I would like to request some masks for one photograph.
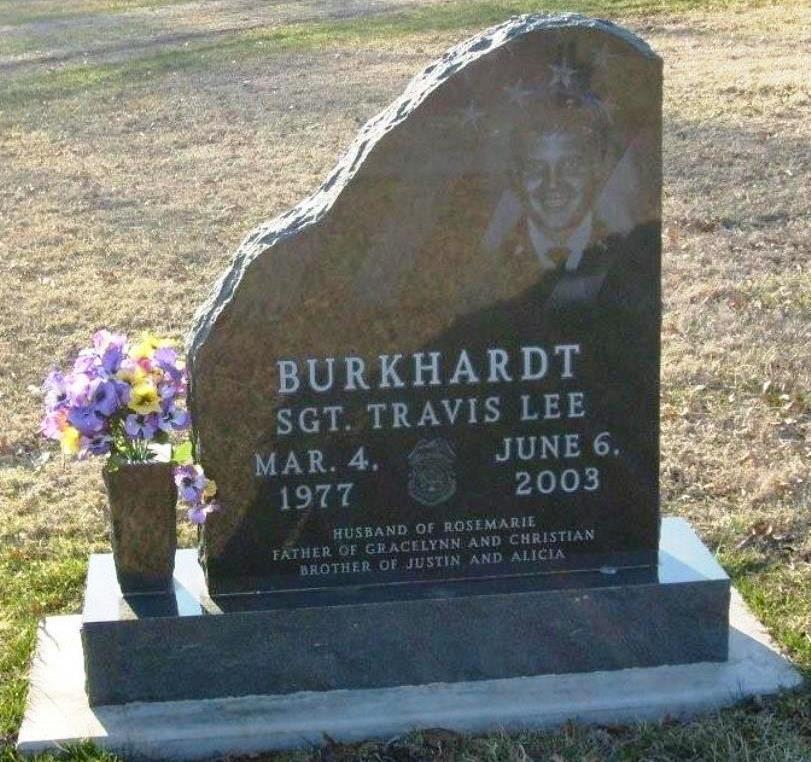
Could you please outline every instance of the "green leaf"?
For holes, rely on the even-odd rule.
[[[106,462],[105,467],[108,471],[114,471],[118,469],[122,464],[126,463],[126,458],[121,454],[117,452],[112,452],[109,456]]]
[[[192,446],[190,441],[186,441],[172,448],[172,461],[180,465],[191,464],[193,461]]]

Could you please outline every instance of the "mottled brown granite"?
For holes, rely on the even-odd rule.
[[[104,467],[103,476],[108,494],[111,523],[111,537],[117,577],[123,594],[155,592],[171,590],[176,546],[176,512],[177,492],[170,462],[122,464],[114,470]]]
[[[661,62],[642,40],[608,22],[563,15],[517,17],[455,47],[413,79],[401,97],[368,124],[322,186],[300,205],[249,234],[197,319],[189,341],[190,399],[198,457],[217,483],[223,509],[205,527],[204,558],[212,593],[494,576],[655,563],[658,534],[659,231],[661,182]],[[529,528],[539,532],[578,531],[581,535],[548,535],[522,550],[545,550],[547,557],[517,563],[488,561],[485,568],[473,568],[467,547],[460,567],[423,549],[369,555],[363,540],[342,559],[335,529],[403,525],[407,541],[452,539],[437,529],[419,534],[418,524],[500,517],[530,519]],[[503,467],[493,462],[506,437],[575,432],[589,451],[572,462],[564,458]],[[386,390],[379,355],[411,355],[441,351],[445,365],[440,385]],[[558,427],[517,421],[521,395],[564,394],[583,392],[588,415]],[[280,361],[336,358],[336,385],[328,394],[304,389],[281,395]],[[547,347],[550,367],[547,377],[491,385],[499,370],[485,364],[490,348],[504,348],[514,378],[526,346]],[[287,458],[291,448],[304,463],[309,448],[323,453],[324,473],[258,478],[256,456]],[[299,559],[273,559],[273,550],[330,547],[329,562],[357,560],[358,566],[302,577]],[[478,398],[476,424],[423,419],[426,402]],[[278,411],[290,407],[296,417],[307,406],[321,410],[322,432],[283,435]],[[283,508],[281,491],[331,484],[325,507]],[[411,427],[394,427],[387,407],[385,423],[376,429],[367,404],[407,403]],[[346,357],[362,359],[369,391],[346,389]],[[469,373],[451,381],[461,350],[467,350],[481,377],[475,384]],[[576,378],[566,378],[561,345],[578,344]],[[504,414],[493,426],[483,422],[485,399],[498,395]],[[547,494],[541,469],[578,489]],[[610,430],[609,455],[595,458],[593,442],[603,430]],[[347,465],[362,445],[368,467],[361,474]],[[332,421],[322,407],[342,406],[333,431],[322,430]],[[531,478],[526,497],[517,470],[526,467]],[[337,483],[355,483],[345,506]],[[378,565],[397,557],[398,569]]]

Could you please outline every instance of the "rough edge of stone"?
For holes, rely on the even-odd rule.
[[[191,759],[320,745],[326,734],[338,741],[352,742],[373,738],[390,738],[417,728],[440,727],[470,733],[504,730],[514,731],[557,727],[572,719],[584,723],[618,723],[678,716],[684,718],[735,703],[746,696],[767,694],[798,687],[803,680],[790,661],[781,655],[766,631],[733,588],[730,612],[730,661],[614,671],[382,689],[137,704],[89,708],[85,692],[78,615],[48,617],[39,629],[26,710],[16,747],[23,754],[36,754],[87,738],[112,751],[155,759]]]
[[[408,83],[402,95],[363,126],[351,145],[319,188],[292,209],[254,229],[240,244],[232,261],[194,317],[186,348],[190,370],[192,374],[197,355],[219,316],[228,305],[249,266],[260,255],[281,242],[320,222],[330,210],[342,191],[357,174],[365,160],[382,138],[410,116],[444,82],[460,73],[466,66],[518,37],[542,30],[566,28],[599,30],[611,34],[643,55],[661,63],[661,59],[645,41],[628,30],[609,21],[570,13],[556,14],[530,14],[514,17],[458,44],[428,66]]]

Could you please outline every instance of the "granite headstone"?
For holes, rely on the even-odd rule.
[[[197,455],[218,487],[222,511],[210,516],[204,531],[203,561],[211,594],[381,585],[655,566],[659,539],[658,437],[660,295],[661,61],[644,42],[607,22],[562,17],[514,19],[456,47],[410,82],[403,96],[369,122],[324,184],[298,207],[251,233],[199,315],[189,347],[190,393]]]
[[[209,516],[202,544],[205,580],[194,549],[178,551],[172,592],[125,601],[111,577],[111,556],[91,558],[82,627],[88,699],[96,704],[365,689],[725,660],[728,652],[730,580],[683,519],[658,520],[658,430],[661,62],[641,40],[606,22],[568,15],[517,17],[464,43],[417,76],[397,102],[370,122],[324,185],[298,208],[252,233],[198,317],[189,348],[190,396],[198,457],[218,485],[222,510]]]

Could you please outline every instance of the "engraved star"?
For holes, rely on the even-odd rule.
[[[471,126],[477,130],[479,121],[484,117],[485,113],[477,107],[475,103],[471,102],[462,112],[462,121],[465,126]]]
[[[593,62],[596,67],[606,70],[608,66],[609,61],[615,57],[613,54],[609,53],[607,44],[605,44],[597,51],[596,51],[593,57]]]
[[[505,93],[506,92],[511,103],[517,104],[522,109],[526,107],[526,102],[529,97],[533,95],[535,91],[532,89],[523,88],[522,80],[519,79],[515,84],[504,88]]]
[[[571,87],[573,75],[577,72],[564,62],[560,64],[553,64],[548,67],[552,70],[552,75],[551,86],[559,83],[565,88]]]

